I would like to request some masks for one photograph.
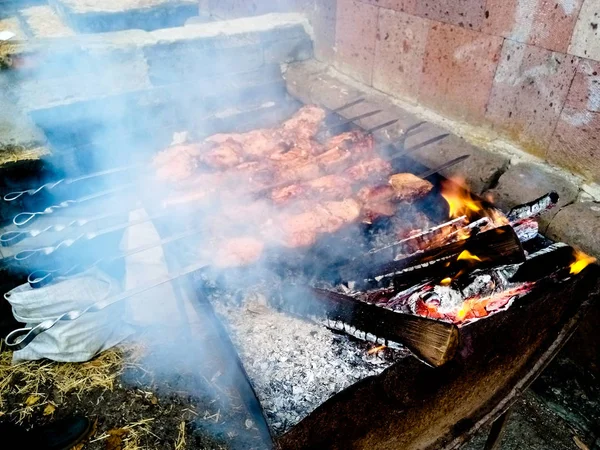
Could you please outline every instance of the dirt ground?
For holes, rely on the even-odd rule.
[[[119,349],[107,351],[91,361],[82,364],[42,362],[30,362],[11,366],[11,352],[0,352],[0,422],[20,423],[27,426],[46,423],[73,413],[84,414],[95,422],[93,433],[77,450],[202,449],[259,448],[250,428],[244,425],[243,413],[221,392],[215,391],[213,380],[189,381],[187,371],[182,367],[180,380],[164,379],[144,367],[145,347],[129,345]],[[499,450],[541,450],[600,449],[598,422],[600,415],[600,386],[598,380],[564,357],[559,357],[513,407]],[[463,450],[483,450],[489,427],[463,446]]]
[[[83,414],[95,422],[93,434],[81,448],[88,450],[182,449],[219,449],[230,448],[232,430],[228,430],[228,417],[220,408],[220,402],[216,398],[194,396],[173,386],[155,381],[152,374],[147,372],[139,363],[141,348],[128,347],[124,349],[106,351],[91,361],[81,364],[41,362],[32,362],[11,366],[11,352],[4,351],[0,355],[0,422],[9,421],[27,426],[46,423],[72,413]]]

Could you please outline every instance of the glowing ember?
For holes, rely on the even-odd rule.
[[[481,262],[482,260],[477,256],[470,253],[469,251],[465,250],[458,256],[457,260],[459,261],[461,260],[476,261]]]
[[[574,254],[575,260],[570,266],[570,274],[574,275],[580,273],[584,269],[590,264],[596,262],[596,258],[588,255],[583,252],[578,250],[574,250]]]
[[[374,347],[367,351],[368,355],[371,355],[376,354],[384,350],[387,347],[384,345],[379,345],[381,346]]]
[[[440,285],[445,286],[447,286],[451,284],[452,280],[452,278],[448,277],[440,281]]]

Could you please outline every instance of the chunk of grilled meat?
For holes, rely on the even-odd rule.
[[[311,139],[317,134],[322,123],[326,116],[326,112],[322,108],[312,105],[306,105],[299,109],[299,111],[290,119],[284,122],[281,128],[281,132],[289,138],[298,139]]]
[[[221,145],[230,140],[240,145],[243,154],[246,159],[253,160],[259,160],[275,153],[281,152],[286,150],[286,146],[279,130],[275,129],[259,129],[243,133],[217,134],[209,137],[205,141]]]
[[[376,186],[367,186],[363,188],[358,192],[357,196],[363,204],[372,203],[379,203],[389,201],[405,201],[410,202],[423,197],[433,189],[433,185],[429,182],[409,173],[393,174],[389,179],[389,184]]]
[[[433,188],[433,184],[410,173],[400,173],[391,176],[389,179],[389,184],[393,187],[396,200],[405,201],[411,201],[415,199],[420,198],[428,194]]]
[[[303,212],[294,214],[288,213],[281,214],[268,226],[262,231],[265,238],[289,248],[299,248],[314,245],[319,235],[326,233],[335,233],[345,226],[358,220],[361,212],[361,204],[351,198],[335,202],[325,202],[313,204],[311,208]]]
[[[170,147],[159,153],[154,158],[152,164],[156,171],[156,176],[159,181],[174,182],[188,178],[196,171],[201,157],[204,153],[210,147],[205,144],[191,144],[187,145],[179,145]]]
[[[339,175],[329,175],[317,178],[307,182],[299,184],[294,184],[273,190],[271,194],[271,200],[277,205],[281,205],[297,199],[308,198],[316,198],[322,200],[333,200],[345,198],[352,195],[352,183],[347,179]]]
[[[217,250],[212,261],[214,266],[220,268],[227,268],[244,266],[252,264],[259,260],[262,255],[265,245],[263,240],[251,237],[236,237],[224,241],[217,245]]]
[[[390,163],[380,158],[376,157],[358,163],[350,167],[344,171],[344,176],[354,182],[380,181],[388,177],[392,172],[392,167]]]
[[[244,150],[241,144],[232,139],[227,139],[216,147],[201,156],[201,161],[209,167],[217,169],[228,169],[236,166],[240,164],[244,161]]]

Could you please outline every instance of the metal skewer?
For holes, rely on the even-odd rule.
[[[3,247],[9,247],[18,243],[27,238],[32,238],[48,232],[60,232],[69,228],[82,227],[90,223],[121,215],[126,213],[129,211],[119,211],[111,213],[88,217],[78,218],[62,224],[51,225],[41,229],[8,231],[0,235],[0,245]],[[133,207],[137,208],[140,204],[138,203]]]
[[[31,258],[37,255],[43,255],[47,256],[52,254],[62,248],[67,248],[81,241],[89,241],[113,232],[122,230],[130,227],[148,222],[169,215],[169,212],[161,212],[138,220],[122,223],[99,231],[84,233],[74,238],[64,240],[53,246],[43,247],[35,249],[31,249],[23,250],[14,255],[14,259],[18,261],[23,261]]]
[[[25,195],[33,196],[44,190],[51,190],[60,185],[70,185],[78,182],[112,174],[118,173],[134,169],[144,165],[141,164],[133,165],[115,168],[89,174],[74,178],[65,178],[44,184],[35,189],[31,189],[13,192],[6,194],[3,198],[5,201],[10,202],[16,200]]]
[[[205,228],[197,228],[184,232],[180,233],[153,243],[147,244],[118,254],[113,256],[101,258],[89,264],[83,265],[75,265],[68,268],[51,270],[38,270],[29,274],[28,278],[28,282],[31,287],[35,289],[46,286],[58,277],[63,279],[94,268],[103,263],[112,263],[130,256],[183,239],[196,235],[205,231]]]
[[[77,319],[87,312],[98,312],[112,305],[136,295],[146,292],[157,287],[206,268],[209,266],[204,263],[198,263],[187,266],[173,274],[146,285],[135,288],[107,298],[81,310],[76,310],[70,311],[54,319],[45,320],[34,327],[29,327],[17,329],[8,334],[5,339],[6,346],[13,350],[19,350],[24,348],[36,338],[40,334],[48,330],[61,321],[72,321]]]
[[[136,186],[136,183],[130,183],[125,185],[119,186],[119,187],[96,193],[74,200],[67,200],[38,212],[25,212],[17,214],[13,219],[13,224],[20,228],[25,226],[38,217],[51,214],[60,209],[65,209],[71,206],[111,195],[128,189]]]
[[[429,177],[451,167],[460,163],[468,159],[471,155],[464,155],[454,159],[435,168],[427,171],[416,176],[424,179]]]
[[[415,145],[407,149],[405,149],[389,157],[390,160],[397,159],[405,156],[427,146],[447,138],[451,134],[447,133],[445,134],[439,135],[421,143]]]
[[[374,127],[368,130],[367,131],[368,134],[372,134],[381,129],[383,129],[392,125],[398,122],[399,120],[400,119],[396,119],[384,123],[380,125]]]
[[[337,113],[338,113],[344,110],[359,104],[365,101],[365,97],[361,97],[337,108],[332,110],[332,112]]]
[[[359,120],[370,117],[382,112],[382,110],[377,110],[366,113],[350,118],[338,123],[330,125],[324,128],[322,132],[324,133],[329,132],[334,129],[347,125]]]

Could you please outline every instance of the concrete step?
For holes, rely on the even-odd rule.
[[[66,23],[78,33],[94,33],[125,30],[130,29],[140,29],[148,31],[164,28],[181,26],[190,18],[198,15],[198,0],[49,0],[50,4]]]
[[[26,28],[31,36],[35,38],[51,38],[72,36],[76,34],[54,10],[50,5],[39,5],[37,6],[32,6],[20,10],[19,13]]]

